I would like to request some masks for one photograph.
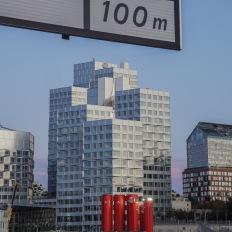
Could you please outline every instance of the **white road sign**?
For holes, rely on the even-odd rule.
[[[125,35],[130,36],[153,39],[175,42],[174,5],[173,1],[156,0],[150,1],[152,0],[136,0],[118,1],[112,0],[114,1],[91,1],[91,8],[90,15],[91,19],[90,28],[92,30]],[[95,12],[99,12],[96,15]]]
[[[32,22],[44,23],[54,25],[78,28],[83,28],[83,1],[81,0],[22,0],[0,0],[0,16],[8,17],[8,18],[24,20]]]
[[[177,50],[181,49],[180,1],[178,0],[89,0],[0,0],[0,24],[5,25],[25,28],[77,36],[121,42],[147,46],[157,47]]]

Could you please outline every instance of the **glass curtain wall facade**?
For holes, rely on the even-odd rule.
[[[85,135],[84,124],[88,120],[96,120],[108,118],[110,117],[112,111],[111,107],[88,105],[81,105],[68,108],[61,108],[58,113],[58,123],[59,121],[58,130],[57,175],[57,221],[60,228],[67,225],[67,228],[75,230],[82,230],[83,220],[83,186],[84,182],[83,167],[84,163],[83,160]]]
[[[143,151],[144,181],[143,185],[144,191],[144,197],[149,197],[153,198],[155,205],[155,211],[157,215],[158,211],[160,216],[164,217],[166,212],[171,208],[171,140],[170,107],[170,98],[168,92],[156,91],[148,89],[132,89],[130,90],[118,91],[115,95],[115,114],[117,119],[118,118],[139,121],[142,123],[143,132],[142,136],[143,146]]]
[[[136,192],[141,198],[143,194],[143,166],[142,139],[142,124],[139,122],[128,121],[115,119],[110,119],[106,120],[98,120],[84,123],[84,139],[83,178],[84,198],[83,204],[84,208],[83,217],[83,224],[85,229],[96,228],[100,229],[101,221],[100,217],[101,213],[101,198],[102,194],[115,194],[132,192],[132,193]]]
[[[48,149],[48,195],[51,199],[56,197],[57,175],[57,155],[58,149],[57,151],[58,141],[58,123],[59,125],[58,117],[59,115],[58,110],[68,108],[72,106],[79,105],[87,103],[87,91],[85,88],[71,87],[67,87],[63,88],[54,89],[50,90],[49,107],[49,126]]]
[[[34,165],[34,138],[32,134],[28,132],[24,132],[5,130],[0,130],[0,194],[0,203],[4,203],[8,204],[11,203],[14,190],[16,183],[17,185],[17,189],[15,197],[15,203],[26,203],[32,201],[33,191],[33,185],[34,177],[33,173]]]
[[[122,62],[119,67],[114,64],[92,61],[85,63],[74,65],[74,86],[70,87],[50,90],[49,142],[48,171],[48,188],[50,196],[56,196],[57,202],[57,226],[73,230],[80,230],[100,229],[100,195],[107,193],[138,193],[139,197],[153,197],[155,209],[162,218],[171,207],[171,177],[170,106],[169,92],[156,91],[137,88],[137,71],[129,69],[128,62]]]

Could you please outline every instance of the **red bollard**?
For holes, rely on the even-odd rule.
[[[153,203],[152,199],[148,199],[144,201],[144,227],[146,232],[154,232],[153,227],[154,226],[153,221]]]
[[[102,231],[112,231],[113,227],[112,224],[112,207],[113,199],[112,195],[106,194],[107,195],[102,195],[102,219],[101,217],[102,225]]]
[[[141,206],[140,204],[140,208],[139,206],[140,210],[140,231],[145,231],[144,220],[144,201]]]
[[[127,208],[127,231],[139,231],[139,212],[138,195],[136,194],[129,194],[126,196]]]
[[[114,231],[125,231],[125,195],[114,195]]]

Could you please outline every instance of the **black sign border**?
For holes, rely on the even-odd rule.
[[[182,46],[181,45],[181,32],[180,9],[180,0],[167,0],[169,1],[174,1],[175,33],[175,42],[169,42],[160,40],[156,40],[143,38],[131,36],[120,35],[116,34],[101,32],[90,30],[90,0],[84,0],[84,29],[75,28],[55,25],[24,20],[0,16],[0,25],[16,27],[28,29],[48,32],[67,35],[76,36],[94,39],[104,40],[124,43],[138,45],[153,47],[168,49],[173,50],[181,50]]]

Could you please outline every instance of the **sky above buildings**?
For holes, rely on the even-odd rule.
[[[75,37],[70,37],[69,41],[61,39],[61,35],[0,26],[0,124],[13,129],[23,131],[30,131],[35,137],[35,179],[47,187],[47,155],[48,121],[48,103],[49,89],[73,85],[73,64],[94,60],[119,64],[122,61],[128,61],[131,69],[138,69],[139,87],[169,91],[171,96],[172,144],[173,163],[172,167],[173,179],[173,189],[181,193],[182,189],[181,173],[186,166],[186,140],[199,121],[232,124],[232,109],[231,105],[232,93],[231,89],[232,83],[232,49],[231,45],[232,37],[232,0],[182,0],[182,20],[183,50],[175,51],[111,42]]]

